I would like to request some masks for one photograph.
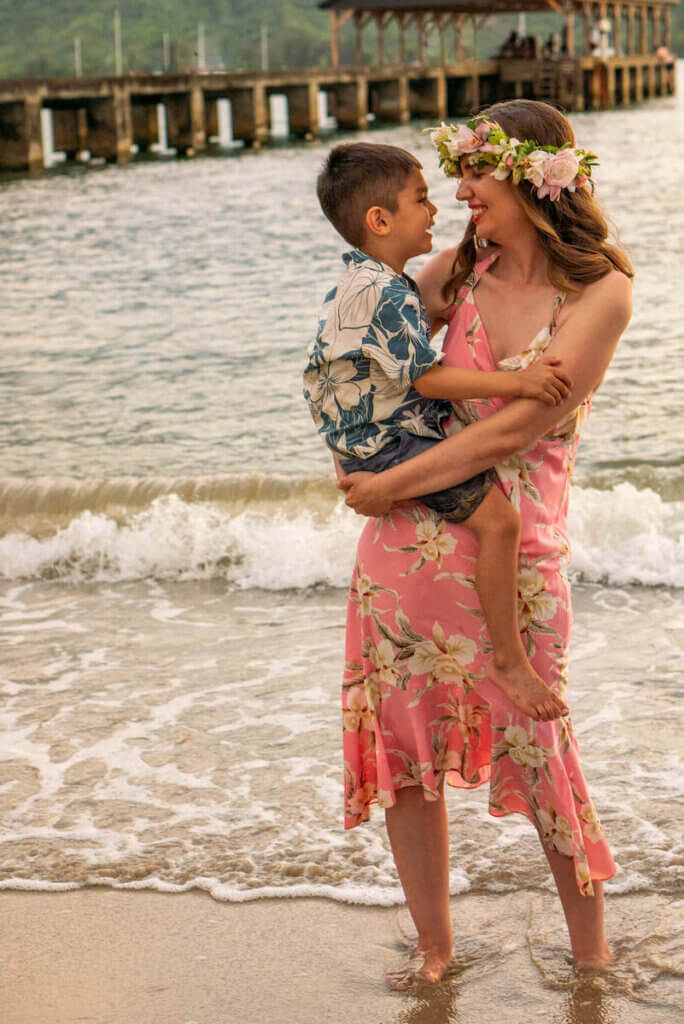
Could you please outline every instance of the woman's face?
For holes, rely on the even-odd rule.
[[[515,187],[509,179],[501,180],[494,178],[491,169],[478,169],[463,165],[461,179],[456,195],[457,199],[468,204],[478,236],[503,245],[508,239],[519,235],[521,230],[529,231],[531,224],[515,194]]]

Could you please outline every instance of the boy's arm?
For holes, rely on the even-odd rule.
[[[414,388],[425,397],[451,400],[499,397],[521,397],[537,399],[549,405],[558,405],[567,397],[572,386],[572,380],[562,366],[560,359],[552,357],[544,357],[525,370],[513,371],[489,371],[468,370],[437,365],[430,368],[413,382]]]

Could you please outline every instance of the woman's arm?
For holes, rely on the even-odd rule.
[[[457,252],[457,248],[451,248],[441,252],[430,259],[418,273],[416,277],[416,282],[431,325],[431,337],[438,333],[447,322],[451,305],[446,303],[442,293],[442,289],[446,281],[451,277],[454,260]]]
[[[350,474],[338,486],[347,493],[346,502],[360,514],[375,516],[385,514],[394,502],[437,491],[457,484],[528,448],[578,407],[600,384],[631,314],[631,285],[627,278],[615,271],[586,288],[572,315],[558,332],[547,350],[547,354],[559,357],[573,382],[569,395],[561,404],[551,407],[529,399],[518,399],[493,415],[467,427],[430,450],[380,474]]]

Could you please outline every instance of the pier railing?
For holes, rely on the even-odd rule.
[[[414,118],[442,119],[472,111],[500,99],[523,97],[545,99],[569,110],[598,109],[634,103],[665,95],[675,87],[655,55],[639,54],[601,58],[592,57],[530,60],[503,59],[481,60],[468,59],[438,66],[418,64],[263,72],[210,71],[181,74],[134,74],[118,77],[0,80],[0,168],[29,169],[44,166],[41,110],[52,111],[54,149],[74,159],[81,153],[120,162],[130,159],[134,144],[141,152],[159,141],[158,106],[165,107],[167,143],[181,154],[190,155],[205,148],[210,139],[219,135],[218,100],[230,101],[233,138],[255,146],[267,140],[271,131],[269,97],[281,93],[287,98],[291,135],[308,138],[320,132],[318,93],[327,93],[328,111],[342,130],[365,129],[371,115],[378,122],[403,124]]]

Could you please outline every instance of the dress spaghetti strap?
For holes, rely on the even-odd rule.
[[[549,336],[553,337],[557,329],[557,321],[560,310],[567,297],[567,293],[562,291],[557,293],[554,299],[553,313],[551,322],[549,326]]]

